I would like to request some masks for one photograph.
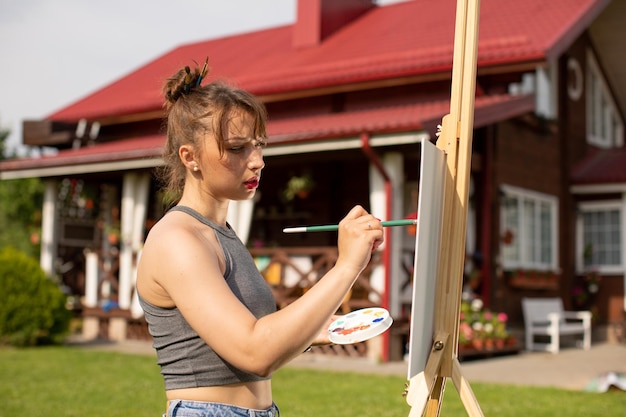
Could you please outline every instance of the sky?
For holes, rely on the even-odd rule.
[[[7,146],[22,153],[21,125],[23,120],[39,120],[120,78],[174,48],[187,43],[290,24],[295,21],[297,0],[38,0],[0,0],[0,128],[11,130]],[[379,6],[404,0],[377,0]]]

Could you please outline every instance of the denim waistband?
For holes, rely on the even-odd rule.
[[[167,411],[164,417],[280,417],[280,411],[274,402],[270,408],[264,410],[259,410],[240,407],[232,405],[212,402],[207,402],[184,400],[170,400],[168,403]]]

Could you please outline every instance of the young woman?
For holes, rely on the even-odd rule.
[[[271,291],[256,268],[252,257],[226,221],[229,201],[251,199],[259,185],[264,164],[262,150],[266,140],[266,112],[262,103],[248,93],[219,82],[200,86],[206,71],[206,63],[203,69],[184,67],[165,83],[164,91],[167,120],[167,141],[164,152],[165,168],[168,190],[177,203],[151,230],[146,240],[138,268],[137,288],[154,343],[165,384],[168,407],[167,416],[248,416],[275,417],[279,408],[272,402],[271,374],[312,345],[329,343],[327,329],[346,294],[369,261],[371,254],[384,240],[381,223],[359,206],[354,207],[339,224],[338,241],[338,259],[335,266],[306,294],[278,312]]]

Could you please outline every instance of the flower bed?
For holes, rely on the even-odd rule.
[[[484,308],[483,302],[478,297],[471,300],[463,300],[461,304],[461,308],[459,330],[459,355],[471,353],[475,354],[500,352],[517,352],[517,343],[515,339],[510,333],[507,327],[508,318],[506,314],[502,312],[495,312]]]

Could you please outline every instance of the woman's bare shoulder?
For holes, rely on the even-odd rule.
[[[151,294],[162,301],[170,298],[183,281],[187,281],[198,275],[198,270],[203,270],[205,275],[212,270],[219,275],[220,271],[220,263],[215,244],[211,241],[216,240],[212,231],[207,231],[181,216],[175,216],[165,215],[150,231],[144,245],[138,267],[137,285],[145,299],[149,299]]]

